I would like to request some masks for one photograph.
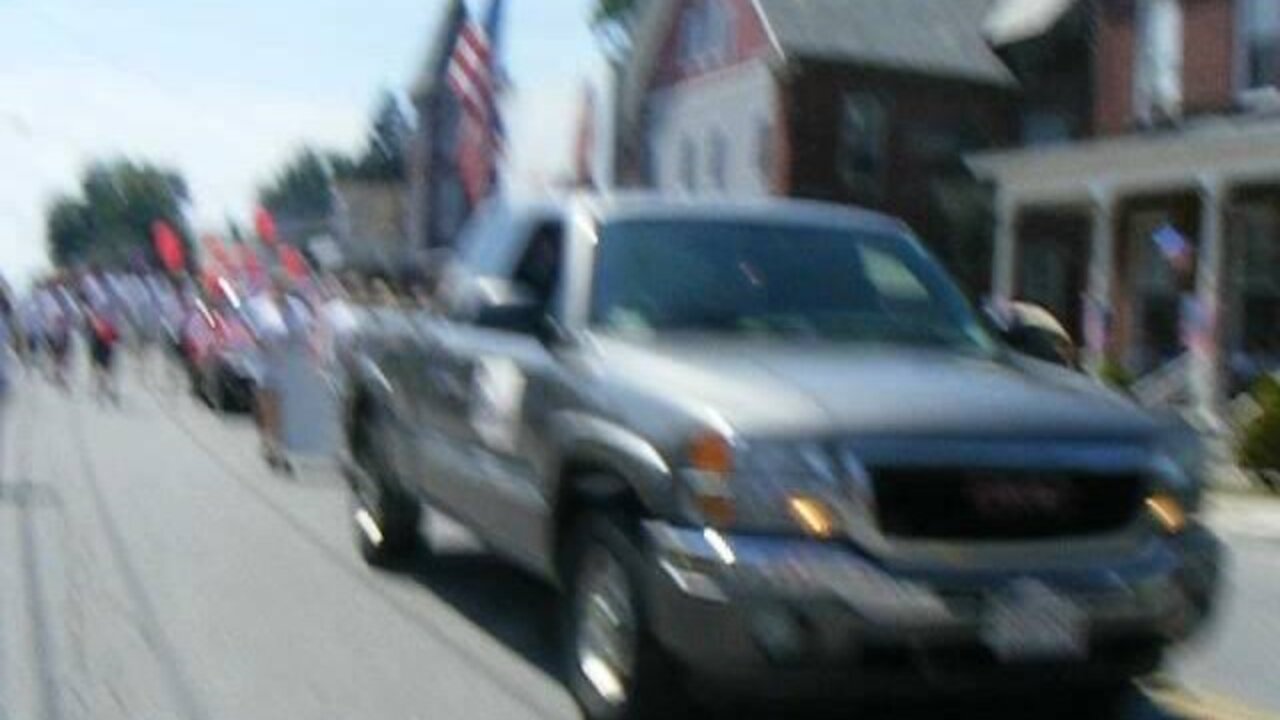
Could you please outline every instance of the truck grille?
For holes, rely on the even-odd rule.
[[[930,469],[882,469],[872,470],[879,526],[886,535],[922,539],[1012,540],[1095,535],[1119,529],[1133,520],[1144,494],[1143,478],[1134,474],[1088,474],[1053,472]]]

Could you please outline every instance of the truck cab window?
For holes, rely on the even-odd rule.
[[[513,279],[515,283],[531,292],[540,307],[549,310],[558,285],[563,247],[563,232],[561,224],[557,222],[541,224],[533,233],[528,246],[517,267]]]

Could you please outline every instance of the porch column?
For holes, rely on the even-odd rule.
[[[1015,266],[1017,237],[1016,230],[1017,202],[1001,182],[996,192],[993,275],[992,280],[992,294],[997,302],[1008,302],[1013,300],[1016,274]]]
[[[1220,429],[1223,405],[1221,334],[1219,330],[1219,310],[1222,304],[1221,299],[1225,251],[1225,184],[1221,177],[1208,176],[1200,178],[1201,223],[1195,282],[1195,317],[1188,318],[1191,344],[1191,372],[1190,385],[1196,412],[1210,429]]]
[[[1091,372],[1098,373],[1106,359],[1108,339],[1114,325],[1112,302],[1112,291],[1114,275],[1115,241],[1115,227],[1114,220],[1115,196],[1110,188],[1099,185],[1090,187],[1091,231],[1089,269],[1084,311],[1085,364]]]

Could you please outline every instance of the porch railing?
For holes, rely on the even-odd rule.
[[[1143,406],[1155,408],[1185,408],[1190,402],[1190,377],[1192,361],[1189,353],[1183,353],[1151,372],[1137,379],[1130,388],[1134,398]]]

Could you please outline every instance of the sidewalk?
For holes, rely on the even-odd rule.
[[[1208,524],[1215,530],[1226,535],[1245,538],[1269,540],[1280,540],[1280,496],[1263,492],[1241,492],[1233,490],[1215,490],[1208,495],[1205,502],[1205,513]]]

